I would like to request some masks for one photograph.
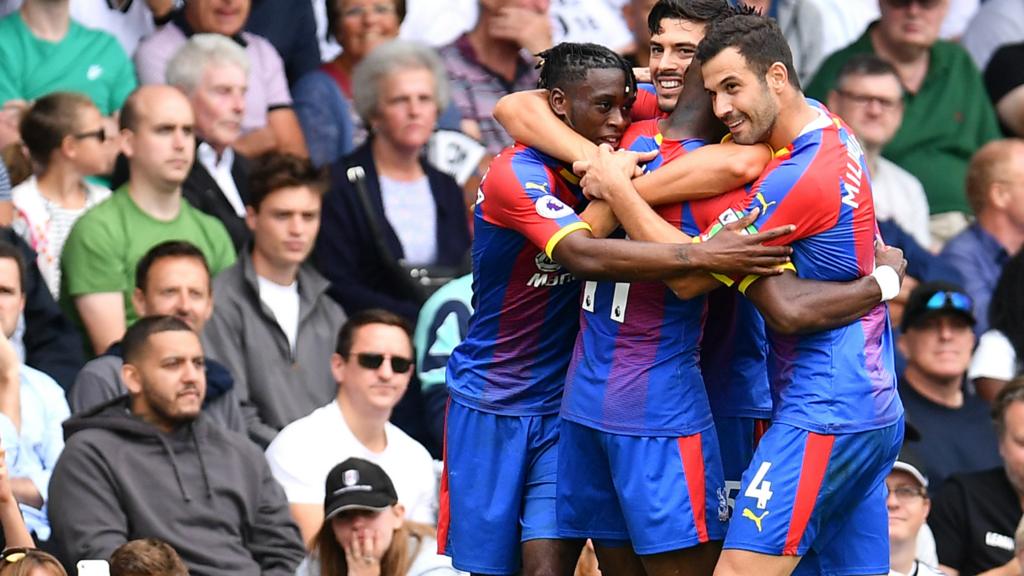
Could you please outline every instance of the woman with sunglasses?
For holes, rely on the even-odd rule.
[[[350,458],[332,468],[325,483],[324,522],[313,543],[312,553],[298,568],[295,576],[444,576],[461,574],[452,568],[449,558],[437,554],[436,532],[433,527],[404,520],[404,507],[398,501],[397,493],[389,476],[376,464],[357,458]]]
[[[116,153],[108,139],[101,113],[87,96],[75,93],[57,92],[38,99],[21,119],[20,132],[35,167],[35,174],[11,190],[15,212],[13,228],[36,251],[38,267],[51,293],[57,299],[60,285],[60,255],[71,228],[84,212],[111,195],[109,189],[87,181],[86,177],[110,173]]]

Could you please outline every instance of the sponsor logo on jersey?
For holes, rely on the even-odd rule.
[[[766,510],[759,516],[755,515],[749,508],[744,508],[742,515],[743,517],[751,520],[754,522],[759,533],[762,531],[762,521],[771,511]]]
[[[535,206],[538,214],[545,218],[555,220],[565,217],[574,213],[573,209],[557,198],[549,194],[547,194],[537,199]]]
[[[87,70],[86,75],[87,79],[91,81],[97,79],[101,76],[103,72],[103,67],[97,64],[89,66]]]
[[[556,272],[561,269],[561,265],[551,259],[543,252],[539,252],[535,258],[535,265],[540,272],[547,273]]]

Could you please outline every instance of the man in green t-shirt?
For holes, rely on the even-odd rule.
[[[182,198],[181,185],[188,174],[194,159],[195,145],[193,112],[186,97],[175,88],[154,85],[139,88],[128,97],[121,112],[122,151],[129,161],[130,175],[128,183],[77,221],[68,238],[62,256],[61,303],[82,329],[95,353],[100,354],[122,337],[125,330],[137,317],[131,299],[137,261],[153,246],[166,240],[188,240],[202,251],[214,274],[234,263],[236,255],[226,230],[219,221],[196,210]]]
[[[931,230],[933,237],[940,242],[948,239],[966,225],[965,214],[970,211],[965,192],[967,166],[973,153],[987,142],[1001,137],[997,120],[980,75],[968,53],[958,45],[939,39],[939,31],[950,0],[879,0],[881,18],[870,26],[857,41],[827,58],[805,90],[807,96],[823,101],[836,84],[840,69],[854,54],[873,53],[894,66],[905,89],[903,123],[894,137],[883,149],[884,156],[912,174],[923,183],[932,215]]]
[[[87,95],[105,116],[113,116],[122,106],[126,97],[137,86],[134,66],[114,36],[102,31],[87,28],[72,20],[69,14],[69,0],[25,0],[20,9],[0,20],[0,91],[0,121],[13,126],[30,101],[56,91],[78,92]],[[112,120],[110,130],[114,129]]]

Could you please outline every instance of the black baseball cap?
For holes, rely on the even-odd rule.
[[[924,467],[922,461],[916,452],[916,447],[921,440],[920,432],[908,421],[905,425],[904,441],[896,461],[893,466],[893,471],[902,471],[912,476],[923,488],[927,488],[929,484],[927,477],[923,472]]]
[[[911,292],[904,310],[900,329],[904,332],[919,325],[928,318],[940,315],[958,315],[967,320],[972,326],[977,323],[973,311],[973,301],[963,288],[951,283],[935,281],[921,284]]]
[[[362,510],[381,511],[395,505],[398,501],[397,493],[390,478],[378,465],[363,459],[350,458],[335,466],[326,478],[324,507],[325,521],[341,513],[350,510]]]

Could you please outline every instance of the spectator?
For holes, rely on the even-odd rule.
[[[170,545],[154,538],[144,538],[127,542],[116,549],[110,557],[110,576],[188,576],[188,570],[178,554]]]
[[[991,97],[1004,132],[1007,136],[1024,137],[1024,75],[1019,64],[1024,58],[1024,42],[1002,46],[996,51],[985,70],[984,77],[986,86]]]
[[[966,283],[964,287],[975,303],[974,314],[979,319],[975,334],[983,334],[988,328],[988,313],[992,292],[1006,262],[1024,246],[1024,140],[1006,139],[990,143],[977,152],[971,160],[966,179],[968,199],[976,216],[975,222],[948,243],[941,255],[960,271]]]
[[[216,279],[214,286],[215,311],[204,333],[210,356],[226,365],[235,378],[235,390],[246,418],[250,438],[265,448],[281,428],[327,403],[337,391],[330,372],[330,357],[335,336],[344,320],[344,312],[327,296],[328,282],[306,262],[320,225],[320,213],[325,176],[306,160],[286,155],[270,155],[253,167],[246,221],[253,234],[252,246],[241,251],[238,263]]]
[[[49,292],[36,264],[36,255],[23,239],[10,228],[0,226],[0,242],[7,242],[17,247],[25,264],[24,291],[25,296],[24,319],[24,332],[21,337],[26,364],[41,370],[52,377],[66,390],[70,387],[83,363],[82,342],[72,323],[67,319]]]
[[[192,244],[184,241],[167,241],[154,246],[140,260],[137,266],[132,302],[140,317],[155,315],[172,315],[181,319],[200,335],[213,310],[210,272],[202,252]],[[67,394],[73,414],[80,414],[128,393],[121,376],[123,363],[122,346],[119,342],[112,345],[103,355],[88,362],[75,379],[75,384]],[[210,419],[233,431],[246,434],[246,424],[237,399],[233,392],[234,380],[227,368],[210,358],[205,358],[204,365],[207,387],[203,408]]]
[[[872,54],[859,54],[850,58],[839,72],[835,88],[829,92],[828,107],[846,121],[862,146],[871,176],[872,196],[877,220],[893,220],[913,236],[917,243],[926,247],[931,246],[928,215],[928,201],[920,181],[910,173],[881,156],[882,150],[899,129],[903,116],[903,89],[896,71],[891,64]]]
[[[123,137],[122,149],[130,165],[129,182],[103,203],[85,214],[73,227],[63,251],[61,298],[66,311],[80,324],[95,354],[103,354],[138,316],[131,303],[136,262],[153,246],[165,240],[186,239],[200,248],[214,274],[232,264],[235,258],[230,238],[220,222],[198,211],[182,198],[181,186],[190,170],[194,157],[193,113],[187,99],[176,89],[164,86],[147,86],[137,90],[126,102],[120,118]]]
[[[929,533],[925,523],[930,509],[931,503],[928,493],[928,480],[921,470],[922,466],[913,451],[913,442],[906,441],[886,480],[889,533],[891,574],[900,574],[918,576],[943,576],[934,566],[923,560],[918,546],[923,532]]]
[[[476,125],[465,127],[464,132],[481,138],[490,154],[496,154],[513,142],[492,116],[495,105],[502,96],[511,92],[536,88],[538,76],[534,68],[535,61],[532,56],[551,46],[551,24],[548,18],[548,0],[479,0],[479,17],[474,28],[440,50],[452,89],[452,100],[464,120]]]
[[[378,48],[358,66],[354,79],[356,107],[374,134],[371,140],[339,162],[332,168],[331,189],[324,206],[323,233],[317,240],[317,263],[332,284],[330,295],[350,313],[371,308],[386,308],[414,321],[422,302],[401,266],[440,266],[456,268],[464,262],[470,243],[464,196],[455,180],[426,163],[420,155],[433,130],[439,110],[447,106],[447,85],[439,80],[444,72],[436,56],[414,43],[395,41]]]
[[[19,504],[27,526],[37,541],[47,541],[50,537],[50,526],[46,516],[50,476],[64,445],[60,425],[70,414],[62,389],[56,382],[44,373],[22,364],[9,340],[16,328],[19,316],[25,304],[24,262],[19,248],[7,243],[0,243],[0,328],[4,332],[0,342],[0,435],[10,463],[9,482],[14,495]]]
[[[251,11],[245,25],[246,30],[267,40],[271,43],[282,60],[289,85],[294,86],[298,79],[317,68],[321,61],[313,6],[311,2],[290,0],[258,0],[252,3]]]
[[[12,185],[10,177],[5,163],[0,156],[0,226],[9,226],[13,220]],[[5,129],[2,127],[4,120],[0,117],[0,130]],[[1,144],[0,148],[4,148]]]
[[[27,528],[18,502],[13,491],[7,465],[6,449],[0,444],[0,526],[3,536],[2,549],[8,549],[15,547],[35,547],[34,541]]]
[[[446,368],[449,357],[454,349],[465,337],[473,310],[472,274],[467,274],[448,283],[432,295],[424,304],[416,321],[413,341],[416,354],[417,375],[421,385],[423,411],[429,437],[437,447],[443,447],[444,437],[444,425],[448,396],[446,384]]]
[[[961,40],[962,44],[971,55],[979,69],[983,70],[987,68],[994,53],[1002,46],[1024,41],[1024,5],[1018,0],[985,0],[969,24]]]
[[[649,67],[650,53],[650,42],[651,34],[647,23],[648,15],[658,0],[627,0],[623,3],[622,10],[623,18],[633,37],[633,48],[626,56],[635,67],[645,68]]]
[[[30,548],[7,548],[0,555],[0,576],[67,576],[66,572],[58,560],[46,552],[29,547]]]
[[[1018,440],[1024,437],[1024,380],[1017,379],[1006,386],[998,395],[992,409],[992,417],[1005,465],[984,471],[953,475],[945,484],[934,499],[928,522],[934,534],[941,571],[951,576],[986,573],[991,576],[1019,574],[1020,568],[1014,556],[1014,534],[1022,516],[1021,501],[1024,496],[1024,453]]]
[[[248,574],[291,575],[304,555],[298,532],[289,517],[283,492],[273,478],[259,449],[244,437],[210,423],[200,410],[207,386],[202,368],[204,355],[198,337],[189,326],[178,318],[162,316],[141,319],[130,328],[123,339],[124,361],[122,376],[130,394],[70,420],[64,425],[69,443],[57,464],[51,486],[50,517],[63,562],[71,564],[82,558],[107,558],[128,540],[148,537],[159,538],[177,549],[194,576]]]
[[[249,163],[245,157],[234,152],[233,146],[240,136],[245,109],[245,96],[248,86],[249,61],[244,49],[230,39],[218,34],[196,34],[178,51],[168,64],[167,83],[183,91],[190,99],[195,116],[195,131],[198,142],[195,162],[182,187],[184,196],[190,204],[221,221],[229,233],[236,251],[240,251],[252,236],[244,222],[248,183]]]
[[[924,186],[932,216],[932,237],[941,242],[947,240],[966,226],[965,214],[969,209],[963,186],[970,156],[985,143],[999,137],[998,125],[979,73],[967,53],[958,45],[938,39],[940,27],[950,0],[879,0],[881,18],[870,26],[854,43],[828,57],[815,75],[806,92],[811,98],[824,99],[829,90],[837,86],[836,80],[841,67],[855,54],[874,53],[894,66],[905,89],[903,122],[893,138],[882,151],[886,157],[918,178]]]
[[[275,477],[285,489],[293,516],[306,542],[310,542],[324,522],[323,483],[336,463],[353,456],[371,461],[381,466],[397,483],[400,500],[407,503],[406,517],[412,521],[434,524],[437,489],[432,459],[424,447],[388,421],[392,411],[407,389],[413,370],[413,355],[411,327],[402,317],[383,310],[367,310],[354,315],[339,331],[336,351],[331,357],[331,370],[337,385],[335,400],[284,428],[267,450],[266,456]]]
[[[478,18],[478,0],[407,0],[408,8],[407,17],[403,22],[400,34],[403,39],[419,42],[437,48],[452,42],[475,25]]]
[[[55,91],[79,92],[87,95],[104,116],[110,116],[120,109],[128,95],[136,86],[134,68],[115,38],[106,33],[85,27],[72,20],[69,14],[69,0],[26,0],[20,10],[0,20],[0,37],[5,39],[0,48],[0,103],[5,107],[27,107],[26,102]]]
[[[243,136],[234,143],[235,150],[244,155],[252,157],[272,151],[286,152],[306,156],[306,147],[297,118],[291,107],[292,102],[282,61],[275,49],[265,38],[242,30],[249,15],[252,0],[190,0],[182,9],[173,13],[170,22],[142,41],[134,56],[141,84],[160,84],[165,81],[167,65],[173,56],[194,33],[215,33],[231,37],[244,47],[249,57],[250,70],[245,112],[242,123]]]
[[[792,51],[794,65],[801,83],[806,84],[817,70],[826,56],[844,47],[862,33],[867,22],[863,20],[850,22],[846,20],[842,5],[859,3],[837,0],[750,0],[744,4],[760,9],[763,14],[769,14],[776,19]]]
[[[969,364],[975,339],[971,329],[975,321],[969,297],[957,286],[939,282],[923,283],[911,293],[903,315],[899,348],[906,358],[907,366],[899,386],[908,421],[919,430],[923,438],[916,450],[935,491],[950,474],[987,469],[1000,464],[996,440],[987,418],[988,406],[983,400],[965,389],[964,374]]]
[[[88,98],[78,93],[58,92],[42,97],[33,104],[21,121],[22,138],[39,172],[13,189],[12,196],[16,212],[13,227],[37,253],[36,263],[53,297],[58,298],[60,286],[60,259],[63,246],[74,223],[89,209],[110,196],[110,189],[88,182],[84,177],[110,173],[114,157],[104,146],[107,135],[100,113]]]
[[[367,139],[367,129],[352,104],[353,94],[352,74],[357,64],[378,45],[398,37],[400,25],[405,15],[405,0],[326,0],[327,34],[335,38],[343,50],[337,57],[302,78],[294,88],[295,107],[310,150],[311,158],[316,166],[331,164]]]
[[[1024,372],[1021,362],[1024,357],[1024,313],[1021,289],[1024,284],[1024,250],[1019,252],[1005,264],[995,288],[989,309],[990,329],[981,336],[968,372],[968,378],[973,384],[981,397],[990,402],[994,400],[999,391],[1010,381]]]
[[[313,542],[311,555],[304,560],[297,571],[297,576],[324,576],[367,573],[383,576],[454,576],[461,573],[453,569],[449,558],[437,554],[436,530],[431,526],[405,520],[404,510],[392,481],[383,469],[372,462],[358,458],[348,458],[331,469],[326,479],[322,511],[325,519]]]

